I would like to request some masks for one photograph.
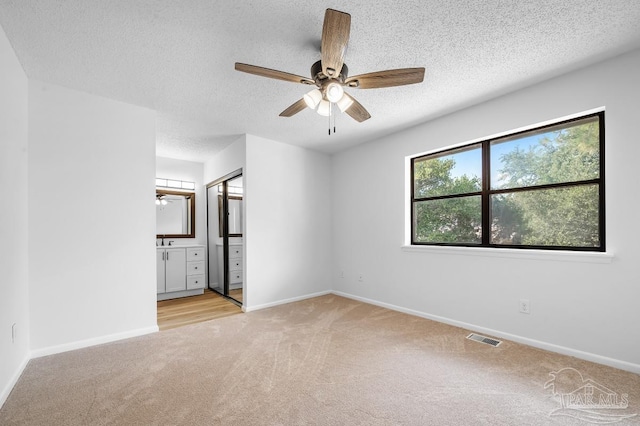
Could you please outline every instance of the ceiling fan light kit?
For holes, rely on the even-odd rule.
[[[331,110],[331,104],[328,100],[322,99],[324,100],[321,100],[318,106],[317,113],[322,116],[330,116]]]
[[[357,121],[363,122],[371,117],[367,110],[356,100],[352,96],[345,92],[344,87],[363,89],[391,87],[420,83],[424,78],[424,68],[407,68],[374,72],[348,77],[348,67],[343,63],[349,39],[351,23],[351,14],[331,9],[326,9],[322,31],[321,52],[321,60],[313,64],[311,68],[311,78],[296,75],[280,71],[242,63],[235,63],[236,70],[264,77],[317,86],[307,93],[300,99],[283,111],[279,116],[290,117],[307,108],[314,110],[321,115],[330,117],[335,109],[334,105]]]
[[[340,84],[333,81],[326,85],[325,89],[326,97],[329,102],[336,103],[343,98],[344,90]]]
[[[318,89],[314,89],[309,92],[305,94],[303,98],[308,108],[313,109],[315,109],[323,98],[321,91]]]
[[[353,98],[349,97],[345,92],[342,97],[337,103],[338,106],[341,112],[344,112],[353,105],[354,101]]]

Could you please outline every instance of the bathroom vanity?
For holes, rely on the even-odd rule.
[[[189,245],[185,246],[163,246],[157,247],[157,301],[203,294],[206,282],[205,275],[205,246],[199,245]]]

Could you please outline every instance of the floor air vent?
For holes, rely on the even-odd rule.
[[[498,340],[472,333],[465,338],[475,341],[483,343],[488,344],[495,347],[499,346],[502,342]]]

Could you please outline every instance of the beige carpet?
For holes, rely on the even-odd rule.
[[[619,424],[640,424],[640,388],[640,376],[634,374],[508,342],[496,348],[465,339],[468,331],[335,296],[325,296],[265,310],[224,318],[123,341],[32,360],[0,412],[0,425],[364,425],[583,425],[598,419],[622,420]],[[597,393],[609,389],[608,401],[618,406],[589,405],[582,409],[574,405],[562,408],[560,398],[580,392],[586,383]],[[559,372],[554,383],[550,372]]]

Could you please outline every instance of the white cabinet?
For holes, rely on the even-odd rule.
[[[205,286],[205,254],[204,247],[190,247],[186,249],[186,258],[187,262],[186,271],[186,290],[199,289],[203,289]]]
[[[187,281],[186,278],[186,248],[157,248],[157,293],[165,293],[185,290]]]
[[[164,249],[157,249],[157,293],[159,294],[165,292],[165,258],[166,254]]]
[[[181,248],[173,248],[169,249],[166,249],[165,270],[165,288],[166,292],[180,291],[186,289],[186,256],[185,249]]]
[[[230,288],[234,289],[242,287],[242,271],[243,267],[242,250],[242,246],[230,246],[229,263],[229,280]]]
[[[166,246],[164,247],[157,247],[156,254],[156,264],[158,280],[157,285],[158,300],[174,299],[178,297],[194,296],[203,293],[206,286],[205,261],[205,246],[191,246],[173,247]]]
[[[204,246],[166,246],[162,247],[157,247],[157,301],[203,294],[206,283],[206,255]]]
[[[229,245],[229,289],[235,289],[242,288],[243,278],[243,260],[242,256],[243,248],[242,244],[235,243]],[[218,245],[218,273],[220,285],[222,286],[224,276],[223,245]]]

